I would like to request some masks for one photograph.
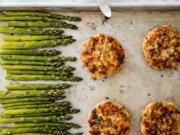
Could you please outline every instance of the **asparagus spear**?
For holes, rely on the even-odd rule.
[[[57,112],[43,112],[37,113],[39,112],[35,113],[23,114],[13,114],[5,115],[1,114],[1,117],[6,118],[22,117],[31,117],[46,116],[62,116],[66,115],[75,114],[79,113],[81,111],[78,109],[70,109],[66,110],[62,110]]]
[[[61,107],[67,106],[72,107],[71,103],[66,101],[61,101],[63,102],[58,102],[50,103],[46,104],[48,103],[40,103],[42,102],[38,103],[39,102],[32,104],[22,104],[11,106],[7,107],[9,106],[5,106],[3,104],[3,107],[5,107],[6,110],[12,109],[10,110],[15,109],[23,109],[38,108],[46,108],[50,107],[54,106],[52,107],[57,106],[63,106]]]
[[[16,134],[12,134],[15,135],[52,135],[54,134],[46,133],[32,133],[28,132],[30,133],[23,133],[17,134],[19,133]]]
[[[59,71],[64,72],[64,71],[66,72],[70,72],[74,70],[75,70],[75,68],[70,66],[63,66],[59,67],[49,66],[38,66],[24,65],[2,65],[2,68],[8,70],[32,70],[36,71],[34,70],[38,71],[36,70],[43,71],[57,71],[61,72]],[[51,76],[53,76],[52,74]]]
[[[2,112],[1,117],[5,118],[20,117],[33,117],[37,116],[35,117],[40,116],[63,116],[69,114],[73,114],[78,113],[81,111],[78,109],[71,109],[65,110],[61,109],[60,111],[54,112],[39,112],[35,113],[21,114],[13,114],[3,115],[3,114]]]
[[[62,35],[47,35],[49,36],[43,35],[11,35],[9,36],[5,36],[3,37],[5,41],[36,41],[45,40],[60,39],[72,39],[72,36]]]
[[[51,66],[58,67],[64,65],[64,62],[62,61],[55,61],[51,62],[47,61],[20,61],[6,60],[0,60],[0,64],[5,65],[25,65],[40,66]],[[21,70],[20,70],[20,71],[24,72]],[[13,71],[15,71],[14,69]]]
[[[17,128],[22,127],[42,127],[46,126],[51,127],[62,127],[77,128],[81,128],[81,126],[77,124],[73,123],[63,122],[56,123],[52,122],[46,122],[44,123],[16,123],[12,126],[15,127],[19,127]]]
[[[45,96],[45,97],[49,96],[53,96],[56,97],[64,94],[65,92],[61,90],[62,91],[56,90],[40,90],[42,91],[36,90],[28,90],[24,91],[20,90],[21,91],[10,91],[8,92],[0,91],[0,99],[11,98],[27,97],[36,97],[41,96],[41,97]]]
[[[72,118],[72,116],[66,115],[64,116],[46,116],[40,117],[42,116],[36,117],[23,117],[9,118],[0,118],[0,123],[4,123],[19,122],[27,122],[25,123],[30,122],[61,122],[67,120],[71,120]]]
[[[9,90],[44,90],[59,89],[65,89],[70,87],[71,85],[66,83],[56,84],[22,84],[16,83],[12,83],[7,85],[6,84],[6,88]]]
[[[24,70],[7,70],[8,75],[9,74],[24,75],[47,75],[62,76],[68,76],[68,77],[73,75],[73,73],[69,72],[67,72],[63,71],[65,72],[53,71],[38,71]]]
[[[75,109],[71,109],[71,110],[62,111],[51,113],[53,112],[49,112],[45,113],[47,112],[39,113],[26,114],[18,115],[13,115],[15,114],[11,115],[2,115],[1,113],[1,117],[6,118],[22,117],[33,117],[37,116],[35,117],[42,116],[63,116],[69,114],[75,114],[80,112],[80,111],[76,109],[75,111]]]
[[[0,44],[0,48],[5,49],[21,49],[19,50],[26,49],[31,49],[42,48],[49,47],[64,46],[72,43],[76,40],[74,39],[69,39],[67,38],[65,39],[50,40],[34,41],[18,42],[1,42]]]
[[[71,21],[81,21],[81,18],[73,16],[70,16],[58,14],[53,14],[48,12],[44,12],[40,11],[42,12],[28,11],[4,11],[3,14],[7,16],[29,16],[34,17],[32,16],[44,17],[48,17],[57,19],[61,19]]]
[[[27,101],[23,102],[9,103],[3,104],[3,107],[6,109],[16,108],[17,107],[18,108],[20,106],[35,105],[45,104],[49,104],[54,103],[54,100],[50,101],[39,101],[29,102]]]
[[[18,134],[19,133],[15,134],[12,135],[53,135],[55,134],[45,133],[22,133]],[[58,134],[61,135],[82,135],[84,133],[81,132],[79,133],[74,133],[62,134]]]
[[[46,112],[40,113],[35,113],[29,114],[15,115],[2,115],[1,113],[1,117],[6,118],[22,117],[31,117],[46,116],[61,116],[73,114],[79,113],[79,109],[77,113],[77,110],[75,113],[74,109],[69,110],[56,112],[52,113],[54,112],[50,112],[44,113]]]
[[[4,26],[0,26],[0,32],[6,34],[22,34],[37,35],[58,35],[63,33],[65,31],[58,29],[54,29],[50,28],[52,29],[48,28],[50,29],[42,28],[20,28],[12,27]]]
[[[6,128],[1,131],[1,133],[2,135],[5,134],[3,135],[9,134],[24,133],[33,132],[46,133],[50,133],[56,135],[67,135],[70,133],[67,131],[65,131],[69,129],[67,127],[67,129],[64,127],[36,127],[32,128],[26,127],[22,128],[18,128],[8,127],[10,128]]]
[[[37,21],[9,21],[7,22],[9,27],[30,27],[45,28],[49,27],[54,28],[58,28],[73,29],[78,29],[78,28],[77,26],[73,24],[69,24],[63,21],[55,21],[57,22],[53,21],[51,22]]]
[[[58,19],[46,17],[42,17],[32,16],[0,16],[0,21],[58,21]]]
[[[53,113],[64,112],[64,113],[70,109],[70,107],[68,106],[60,106],[56,105],[58,106],[52,106],[48,108],[38,108],[22,109],[17,109],[13,110],[15,109],[9,110],[5,110],[0,114],[3,116],[11,116],[9,117],[13,116],[24,115],[39,114],[41,115],[43,113]]]
[[[1,48],[0,53],[0,55],[28,55],[43,56],[55,56],[60,54],[61,52],[57,50],[8,50],[4,49],[2,50]]]
[[[21,55],[1,55],[1,57],[0,55],[1,59],[6,60],[21,61],[76,61],[76,57],[70,57],[56,56],[35,56]]]
[[[52,135],[54,134],[44,133],[21,133],[21,135]],[[15,135],[20,135],[18,134],[12,134]]]
[[[7,80],[21,81],[25,81],[40,80],[54,80],[59,81],[57,80],[66,81],[76,81],[74,82],[78,81],[81,81],[82,79],[81,77],[71,76],[70,77],[62,76],[46,75],[21,75],[7,74],[6,77]]]
[[[3,104],[15,103],[26,102],[37,102],[38,100],[38,102],[42,101],[40,102],[45,101],[50,101],[50,102],[63,99],[66,97],[64,96],[61,96],[57,97],[31,97],[19,98],[5,99],[0,99],[0,102]]]

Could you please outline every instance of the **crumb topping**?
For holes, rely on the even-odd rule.
[[[156,102],[151,104],[146,107],[142,114],[141,129],[141,133],[142,131],[143,135],[180,135],[180,113],[177,109],[175,105],[173,103],[165,102]]]
[[[118,104],[118,105],[108,101],[99,105],[92,111],[88,120],[89,125],[90,127],[90,131],[91,135],[127,135],[130,127],[130,116],[126,109],[122,106]]]
[[[173,27],[169,26],[160,26],[156,27],[148,33],[143,42],[143,51],[145,58],[149,65],[155,69],[162,70],[168,68],[176,68],[177,66],[180,62],[180,35]]]
[[[82,49],[81,60],[83,61],[84,65],[85,68],[92,74],[92,78],[95,79],[102,79],[107,77],[111,75],[118,70],[123,62],[125,55],[124,51],[121,45],[117,40],[110,36],[108,36],[104,34],[99,34],[99,35],[92,37],[85,43]]]

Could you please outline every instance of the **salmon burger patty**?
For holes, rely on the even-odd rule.
[[[91,135],[127,135],[130,128],[130,115],[128,111],[127,111],[125,107],[118,103],[108,101],[104,101],[96,105],[96,106],[90,113],[88,117],[88,122],[90,129],[89,131]]]
[[[147,105],[143,111],[142,113],[141,128],[141,133],[144,135],[180,135],[180,113],[175,104],[170,102],[164,101],[159,101],[157,102],[153,102]]]
[[[161,70],[169,68],[176,68],[177,66],[180,62],[180,33],[177,32],[176,29],[171,26],[167,25],[161,25],[163,26],[158,26],[154,28],[150,31],[148,32],[146,37],[144,38],[142,46],[143,53],[146,61],[151,67],[157,70]]]
[[[84,64],[85,69],[91,73],[91,77],[94,79],[103,79],[110,76],[115,72],[119,70],[124,60],[125,54],[124,50],[121,45],[117,40],[110,36],[103,34],[99,34],[99,35],[92,37],[89,38],[82,48],[81,59]]]

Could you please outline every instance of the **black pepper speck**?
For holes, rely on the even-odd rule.
[[[92,91],[96,90],[95,89],[95,87],[93,86],[89,86],[89,89]]]
[[[123,90],[120,90],[120,93],[123,93]]]
[[[133,21],[131,19],[130,24],[131,25],[133,25]]]

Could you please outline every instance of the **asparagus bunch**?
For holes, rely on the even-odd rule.
[[[49,28],[18,28],[14,27],[0,26],[0,32],[6,34],[22,34],[37,35],[58,35],[63,33],[64,31],[59,29]]]
[[[25,65],[40,66],[50,66],[59,67],[63,65],[64,65],[64,61],[55,61],[51,62],[45,61],[20,61],[6,60],[0,60],[0,64],[5,65]],[[12,73],[14,71],[15,73],[16,70],[12,70]],[[22,70],[19,71],[24,72]]]
[[[0,55],[27,55],[42,56],[55,56],[61,54],[61,52],[57,50],[16,50],[4,49],[0,49]]]
[[[22,81],[31,81],[35,80],[33,81],[38,80],[49,80],[60,81],[58,80],[65,81],[72,81],[77,82],[82,81],[82,78],[81,77],[73,76],[68,77],[66,76],[62,76],[46,75],[19,75],[11,74],[7,74],[6,77],[7,80]]]
[[[58,22],[53,21],[49,22],[39,21],[8,21],[7,23],[9,27],[30,27],[45,28],[50,28],[48,27],[55,28],[62,28],[69,29],[73,29],[75,30],[79,28],[77,26],[73,24],[69,24],[63,21],[56,21]]]
[[[6,88],[9,90],[46,90],[57,89],[61,89],[59,90],[68,88],[72,85],[66,83],[56,84],[22,84],[16,83],[12,83],[7,85],[6,84]]]
[[[17,17],[21,16],[19,17],[23,16],[38,17],[46,17],[58,19],[72,21],[81,21],[81,18],[73,16],[64,15],[58,14],[53,14],[48,12],[44,12],[40,11],[42,12],[28,11],[22,11],[24,12],[20,11],[5,11],[2,13],[6,16],[10,16],[14,17],[19,16]]]
[[[48,61],[46,62],[53,61],[76,61],[76,57],[71,57],[55,56],[36,56],[20,55],[1,55],[0,58],[4,60],[17,61]]]
[[[0,48],[5,49],[20,49],[18,50],[27,49],[31,49],[42,48],[49,47],[64,46],[72,43],[76,40],[73,39],[68,38],[64,39],[50,40],[34,41],[18,42],[1,42],[0,44]]]
[[[4,37],[5,42],[0,43],[0,52],[1,58],[0,63],[3,64],[2,68],[7,70],[7,74],[6,78],[12,80],[20,80],[24,81],[31,80],[51,80],[74,81],[80,81],[83,79],[72,75],[72,71],[76,68],[69,66],[63,66],[65,61],[75,61],[76,57],[65,57],[57,56],[62,52],[54,50],[31,50],[38,48],[62,46],[69,44],[75,41],[71,36],[61,35],[64,31],[57,28],[77,29],[76,25],[67,23],[61,20],[78,21],[81,19],[73,16],[67,16],[42,12],[26,12],[6,11],[2,13],[6,16],[0,16],[0,21],[8,21],[8,26],[0,26],[0,32],[7,34],[25,34],[23,35],[12,35]],[[70,87],[71,85],[64,83],[62,84],[10,84],[5,87],[10,91],[4,92],[0,92],[0,101],[5,109],[1,113],[0,123],[10,123],[15,122],[14,127],[0,127],[0,134],[4,135],[8,134],[12,134],[16,135],[20,134],[29,135],[81,135],[82,133],[71,134],[68,130],[72,128],[80,128],[78,124],[63,122],[72,119],[71,114],[79,113],[80,109],[73,109],[71,103],[66,101],[57,102],[57,100],[61,100],[65,98],[63,89]]]
[[[62,35],[47,35],[49,36],[45,35],[8,35],[10,36],[5,36],[2,38],[6,41],[37,41],[46,40],[61,39],[72,39],[72,36]]]

